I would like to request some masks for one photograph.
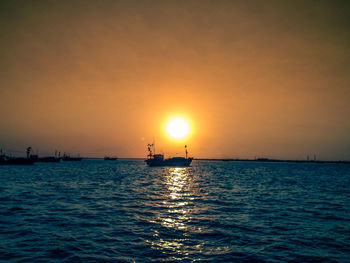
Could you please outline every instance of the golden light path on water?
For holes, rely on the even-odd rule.
[[[202,232],[200,228],[189,224],[192,218],[192,211],[194,208],[193,202],[194,198],[194,194],[191,188],[192,182],[192,177],[189,175],[188,168],[169,168],[165,177],[165,183],[167,192],[163,202],[163,205],[167,208],[166,213],[160,213],[152,223],[160,224],[164,228],[166,228],[168,232],[176,235],[176,237],[171,238],[171,234],[169,237],[160,237],[160,234],[156,229],[153,234],[154,240],[150,242],[152,248],[163,252],[169,255],[171,251],[172,257],[168,260],[181,260],[186,259],[190,252],[200,251],[203,244],[197,244],[194,246],[185,243],[190,240],[190,233],[197,233]]]

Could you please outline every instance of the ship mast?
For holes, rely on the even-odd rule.
[[[149,153],[148,157],[149,155],[149,158],[152,158],[152,148],[153,144],[148,144],[147,146]]]
[[[32,147],[27,147],[26,151],[27,157],[28,160],[30,158],[30,154],[32,150]]]
[[[186,158],[187,160],[188,153],[187,149],[187,145],[185,145],[185,150]]]
[[[152,142],[153,149],[153,153],[156,154],[155,141],[153,137],[153,144]]]

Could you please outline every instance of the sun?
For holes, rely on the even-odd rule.
[[[166,125],[166,131],[169,137],[170,137],[173,139],[178,140],[185,139],[190,133],[190,126],[188,122],[183,118],[179,117],[177,117],[169,120]]]

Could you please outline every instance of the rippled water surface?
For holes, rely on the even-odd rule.
[[[0,261],[11,262],[189,262],[197,261],[216,262],[350,262],[350,164],[334,164],[218,162],[194,161],[190,168],[149,168],[140,160],[126,160],[111,161],[95,160],[84,160],[80,162],[70,162],[29,166],[0,166]]]

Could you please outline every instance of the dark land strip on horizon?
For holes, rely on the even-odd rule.
[[[194,158],[194,160],[203,161],[220,161],[241,162],[279,162],[300,163],[335,163],[350,164],[350,161],[342,160],[333,161],[329,160],[297,160],[277,159],[262,158],[250,159],[230,158]],[[118,160],[145,160],[145,158],[139,157],[118,157]],[[84,158],[83,156],[83,159],[103,159],[103,157],[88,157]]]
[[[249,159],[229,158],[217,158],[219,159],[213,158],[194,158],[194,160],[216,161],[229,161],[248,162],[284,162],[303,163],[341,163],[350,164],[350,161],[340,160],[336,161],[324,160],[294,160],[274,159],[265,158]]]

